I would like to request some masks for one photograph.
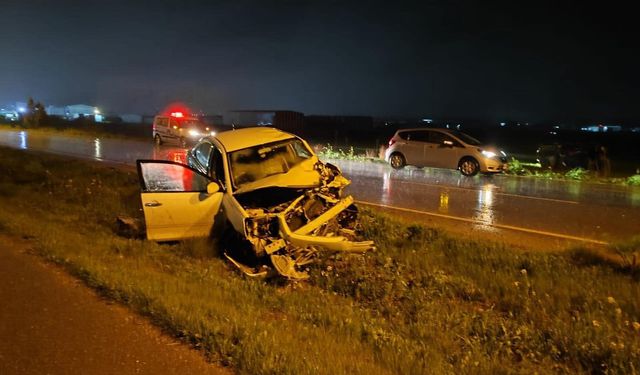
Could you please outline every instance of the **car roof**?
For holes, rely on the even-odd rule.
[[[249,128],[244,128],[226,131],[218,133],[215,137],[225,148],[227,152],[231,152],[257,145],[275,142],[289,139],[296,138],[293,134],[288,133],[275,128],[265,127],[253,127]]]

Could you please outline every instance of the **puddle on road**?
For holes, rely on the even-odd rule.
[[[495,201],[494,191],[495,185],[488,184],[483,186],[481,190],[478,190],[477,204],[473,218],[479,223],[474,225],[480,227],[485,230],[498,230],[491,226],[496,223],[496,214],[494,208],[494,199]]]

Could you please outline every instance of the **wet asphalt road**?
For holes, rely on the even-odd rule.
[[[383,163],[365,163],[335,160],[352,183],[348,190],[359,202],[392,209],[416,220],[420,217],[453,221],[459,230],[495,232],[499,230],[509,230],[561,239],[582,239],[593,243],[625,240],[640,234],[640,187],[632,187],[564,181],[551,181],[502,175],[465,178],[455,171],[427,168],[421,169],[409,167],[397,172]],[[161,159],[184,161],[185,150],[174,146],[154,147],[151,141],[125,140],[114,138],[104,138],[98,139],[3,130],[0,134],[0,144],[16,148],[50,152],[91,159],[134,165],[136,159]]]
[[[32,243],[0,234],[0,329],[0,374],[6,375],[31,374],[193,374],[232,374],[230,370],[206,362],[202,354],[163,334],[146,319],[132,313],[125,307],[102,300],[92,291],[57,267],[45,263],[35,256],[27,253]]]

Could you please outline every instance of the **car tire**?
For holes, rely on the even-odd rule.
[[[479,164],[477,160],[471,157],[464,157],[460,162],[458,168],[463,175],[469,177],[475,176],[479,172],[480,168]]]
[[[185,137],[180,137],[179,142],[180,147],[185,148],[187,148],[187,142]]]
[[[154,141],[155,145],[159,146],[162,145],[163,142],[160,135],[158,134],[157,133],[154,137]]]
[[[403,155],[399,153],[394,153],[390,156],[389,161],[389,163],[392,168],[397,170],[401,169],[406,165],[406,161]]]

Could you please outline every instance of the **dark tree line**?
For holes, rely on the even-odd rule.
[[[43,104],[39,102],[35,102],[33,98],[30,97],[28,100],[27,107],[22,115],[22,123],[25,128],[35,128],[40,127],[42,123],[46,120],[47,114]]]

